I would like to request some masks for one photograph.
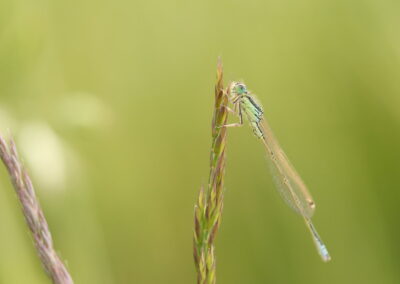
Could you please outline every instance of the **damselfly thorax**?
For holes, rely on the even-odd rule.
[[[240,122],[243,125],[243,114],[245,114],[255,135],[259,138],[264,138],[264,132],[262,128],[261,123],[263,119],[263,115],[264,111],[261,105],[249,92],[244,84],[239,82],[232,82],[228,89],[228,94],[233,105],[235,113],[239,116]]]

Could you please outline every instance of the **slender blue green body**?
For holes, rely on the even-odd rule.
[[[324,261],[328,261],[331,259],[326,247],[317,232],[311,220],[313,214],[315,209],[315,204],[307,188],[297,172],[290,162],[274,136],[272,131],[264,118],[264,112],[261,106],[243,83],[233,82],[228,89],[228,93],[234,106],[234,111],[239,115],[240,123],[232,124],[225,126],[238,126],[243,125],[243,114],[246,117],[256,137],[261,139],[266,149],[274,176],[274,180],[281,195],[286,202],[292,209],[303,217],[312,235],[315,244],[319,253]]]

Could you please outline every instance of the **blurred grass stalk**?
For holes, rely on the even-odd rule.
[[[73,281],[65,266],[53,248],[53,240],[46,220],[35,193],[33,185],[28,174],[20,161],[14,141],[11,139],[8,145],[7,144],[3,137],[0,136],[0,157],[9,173],[13,186],[16,192],[22,207],[24,216],[32,235],[35,246],[43,266],[47,274],[55,284],[73,284]]]
[[[200,190],[197,202],[195,206],[195,216],[194,221],[195,225],[194,232],[194,258],[198,277],[197,284],[216,283],[216,261],[214,240],[220,224],[223,206],[223,194],[225,165],[226,127],[218,127],[227,123],[227,108],[228,100],[226,95],[224,95],[223,84],[223,72],[221,59],[219,59],[217,67],[217,79],[215,87],[215,104],[212,125],[212,143],[210,159],[210,172],[208,185],[205,190],[203,186]]]

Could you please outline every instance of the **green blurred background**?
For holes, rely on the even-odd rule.
[[[192,258],[193,206],[200,186],[207,181],[213,94],[217,57],[222,55],[226,81],[243,79],[264,105],[266,115],[281,144],[309,187],[317,204],[314,222],[334,258],[328,265],[321,262],[302,220],[286,207],[274,190],[262,147],[247,127],[229,130],[224,214],[217,240],[218,283],[400,283],[399,161],[400,157],[400,48],[399,25],[400,2],[387,0],[348,1],[292,0],[242,1],[96,1],[0,0],[0,128],[3,134],[12,133],[29,168],[55,240],[56,247],[66,261],[76,283],[195,283],[195,271]],[[49,283],[36,256],[16,198],[4,170],[0,169],[0,283]]]

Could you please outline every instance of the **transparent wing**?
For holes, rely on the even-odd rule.
[[[269,157],[269,160],[275,183],[280,194],[286,202],[294,211],[303,216],[307,226],[311,233],[315,246],[323,261],[328,262],[331,258],[327,249],[311,221],[311,218],[315,210],[315,204],[308,190],[298,174],[279,145],[266,121],[264,119],[259,122],[259,129],[263,131],[262,139]]]
[[[315,210],[315,204],[307,188],[287,157],[275,138],[269,126],[263,117],[263,111],[261,107],[253,98],[250,94],[245,94],[239,102],[239,115],[241,115],[243,110],[255,135],[263,141],[266,149],[275,183],[280,194],[286,202],[292,209],[303,217],[310,232],[319,254],[325,262],[330,260],[330,256],[325,245],[322,241],[311,221],[311,218]]]
[[[306,218],[310,219],[315,211],[315,204],[310,193],[302,180],[279,145],[266,121],[263,119],[258,123],[263,133],[262,139],[266,149],[275,183],[280,194],[287,204],[296,212]]]

